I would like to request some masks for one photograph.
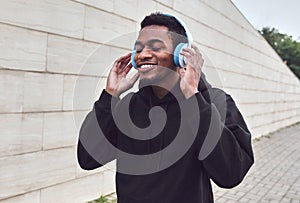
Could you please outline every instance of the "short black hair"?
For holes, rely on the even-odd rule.
[[[174,49],[180,43],[187,43],[188,41],[185,28],[181,25],[175,17],[163,14],[164,13],[157,12],[156,13],[152,13],[144,18],[140,24],[141,28],[142,29],[147,26],[154,25],[164,26],[168,28],[173,45]]]

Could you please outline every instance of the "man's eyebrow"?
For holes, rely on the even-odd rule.
[[[146,45],[153,45],[155,43],[160,43],[164,44],[164,42],[162,40],[158,39],[152,39],[148,41],[147,40]],[[140,41],[136,41],[135,45],[143,45],[141,46],[145,45]]]

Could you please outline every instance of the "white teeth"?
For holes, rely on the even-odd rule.
[[[146,64],[145,65],[141,65],[140,68],[150,68],[154,67],[154,65]]]

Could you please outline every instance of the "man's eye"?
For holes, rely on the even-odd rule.
[[[154,51],[158,51],[162,49],[161,47],[152,47],[153,52]]]
[[[136,48],[136,53],[138,53],[142,52],[143,49],[141,48]]]
[[[153,51],[159,51],[163,48],[162,47],[158,47],[158,46],[155,47],[151,46],[153,47],[149,46],[151,47],[147,48]],[[141,53],[143,51],[144,47],[136,47],[135,49],[136,53]]]

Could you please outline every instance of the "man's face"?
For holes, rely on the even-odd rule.
[[[135,46],[136,50],[136,54],[134,58],[137,65],[140,76],[140,83],[152,85],[155,84],[159,85],[160,83],[168,80],[168,77],[172,71],[170,69],[174,70],[176,68],[173,59],[173,46],[172,41],[168,32],[168,28],[164,26],[153,25],[145,27],[141,30]]]

